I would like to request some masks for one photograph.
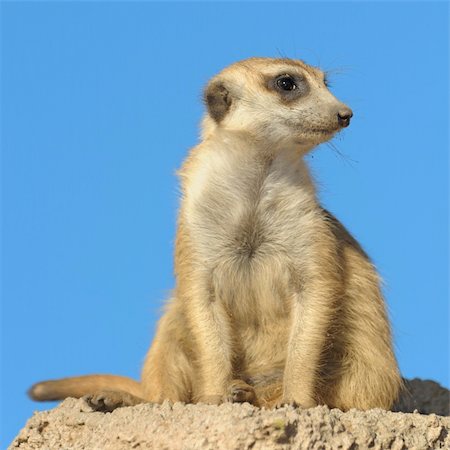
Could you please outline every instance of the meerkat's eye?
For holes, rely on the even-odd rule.
[[[306,79],[302,74],[297,74],[282,73],[277,76],[268,78],[267,83],[267,87],[276,94],[280,101],[286,104],[296,101],[307,95],[309,91],[309,85]]]
[[[276,80],[276,84],[278,88],[284,91],[292,91],[298,88],[293,78],[289,75],[282,75]]]

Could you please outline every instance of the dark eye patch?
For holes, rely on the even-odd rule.
[[[286,73],[282,73],[273,78],[268,79],[268,86],[269,90],[274,91],[284,102],[288,103],[296,100],[306,95],[309,91],[309,86],[305,78],[299,75],[295,74]]]

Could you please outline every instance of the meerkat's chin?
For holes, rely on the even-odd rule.
[[[309,132],[307,135],[303,135],[295,140],[297,145],[304,146],[308,146],[311,148],[317,146],[330,140],[334,137],[337,131],[322,130],[320,131]]]

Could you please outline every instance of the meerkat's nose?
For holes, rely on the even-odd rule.
[[[339,110],[337,115],[338,117],[338,122],[341,127],[347,127],[350,123],[350,119],[352,118],[353,114],[352,110],[349,108],[341,108],[343,109]]]

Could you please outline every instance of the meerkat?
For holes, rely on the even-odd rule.
[[[176,287],[157,328],[156,335],[146,358],[140,382],[114,375],[92,375],[37,383],[28,391],[34,400],[58,400],[68,396],[85,397],[94,409],[108,411],[118,407],[147,402],[201,402],[213,404],[247,401],[266,408],[291,403],[305,408],[322,404],[342,409],[392,408],[402,383],[392,346],[391,331],[376,269],[359,244],[336,218],[319,204],[314,184],[303,157],[316,146],[327,141],[350,123],[352,111],[328,90],[324,72],[294,59],[251,58],[228,66],[209,82],[204,92],[206,108],[200,144],[191,150],[179,173],[182,192],[176,239],[175,258]]]

